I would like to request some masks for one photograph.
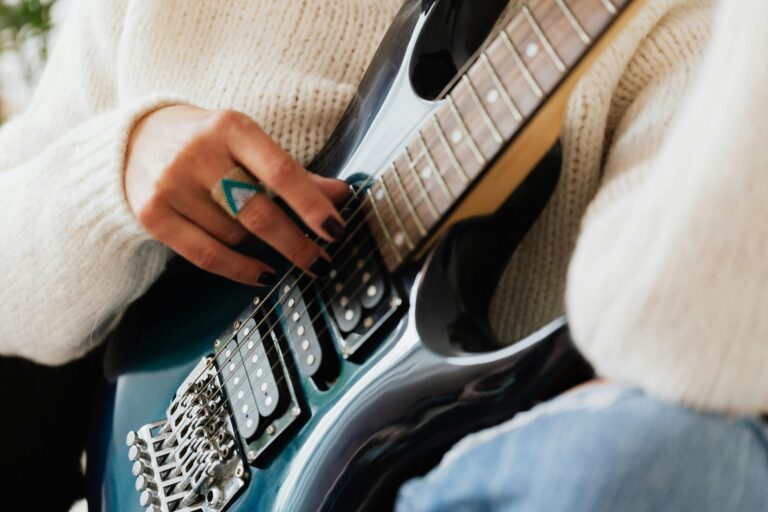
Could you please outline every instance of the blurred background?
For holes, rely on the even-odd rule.
[[[56,28],[68,10],[71,0],[0,0],[0,122],[4,122],[23,109],[30,97],[44,64],[50,47],[56,35]]]
[[[0,0],[0,123],[4,123],[14,115],[23,110],[30,98],[45,63],[49,50],[56,36],[56,29],[68,11],[72,0]],[[77,503],[71,512],[87,512],[85,501]]]

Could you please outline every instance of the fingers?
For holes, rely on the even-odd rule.
[[[200,227],[185,219],[172,209],[168,208],[162,211],[155,212],[152,219],[145,218],[145,225],[152,235],[187,260],[202,269],[234,281],[253,286],[262,286],[268,284],[274,278],[274,271],[270,266],[232,250],[208,234]]]
[[[242,224],[228,215],[202,190],[198,193],[189,191],[179,191],[168,200],[171,206],[183,216],[199,226],[222,242],[230,246],[236,246],[243,242],[248,237],[248,232]]]
[[[243,115],[232,123],[232,129],[228,131],[227,145],[234,159],[246,167],[284,200],[309,228],[328,241],[334,241],[344,235],[344,222],[330,199],[321,189],[311,173],[307,171],[277,144],[270,139],[255,122]]]
[[[329,198],[334,205],[338,205],[350,197],[351,191],[349,184],[343,181],[337,179],[325,177],[310,173],[310,178],[320,190],[322,192]]]
[[[282,209],[280,209],[266,194],[257,194],[239,213],[238,220],[252,233],[267,243],[300,268],[318,277],[323,277],[330,269],[328,255],[314,242],[307,237]]]

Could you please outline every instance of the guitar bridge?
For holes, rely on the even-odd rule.
[[[180,387],[167,411],[165,420],[145,425],[135,432],[129,432],[126,441],[133,474],[136,478],[135,486],[139,494],[139,503],[149,511],[176,512],[213,512],[222,510],[235,496],[244,485],[249,475],[246,462],[238,446],[232,420],[225,404],[221,380],[212,358],[203,358]]]

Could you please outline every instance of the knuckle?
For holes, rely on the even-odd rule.
[[[306,221],[313,221],[318,220],[322,223],[321,216],[323,219],[329,215],[324,211],[326,210],[324,201],[322,201],[321,197],[316,194],[304,194],[297,202],[296,207],[299,213],[303,214]]]
[[[138,215],[139,222],[145,227],[154,231],[158,229],[162,222],[163,216],[163,209],[161,205],[164,202],[156,196],[152,199],[143,207]]]
[[[211,116],[212,126],[214,128],[221,128],[225,127],[230,126],[235,123],[237,119],[241,114],[235,111],[231,110],[217,110],[212,112]]]
[[[207,246],[201,246],[193,250],[191,257],[191,262],[201,268],[208,270],[215,268],[219,258],[218,252],[213,247]]]
[[[235,229],[225,235],[225,242],[231,246],[235,246],[240,244],[245,241],[247,237],[247,233],[242,229]]]
[[[284,188],[296,177],[297,163],[288,155],[277,157],[271,162],[266,170],[270,179],[272,187],[279,190]]]
[[[285,257],[291,261],[301,266],[305,266],[314,259],[313,256],[315,252],[313,245],[306,237],[297,237],[297,239],[291,242],[286,249]]]
[[[242,212],[240,216],[241,222],[251,231],[257,233],[262,233],[270,229],[275,220],[275,213],[272,208],[267,207],[263,205],[250,205],[251,207]]]

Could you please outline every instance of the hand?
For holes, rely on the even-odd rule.
[[[333,204],[348,196],[349,188],[344,182],[315,175],[307,171],[266,135],[254,121],[245,115],[234,111],[211,111],[189,106],[170,106],[155,111],[138,122],[130,134],[124,181],[127,200],[138,219],[151,235],[200,268],[239,282],[252,285],[270,284],[275,271],[264,263],[229,248],[245,240],[249,232],[266,242],[299,267],[317,276],[329,271],[329,256],[315,243],[264,193],[257,194],[240,212],[237,220],[230,217],[211,197],[211,191],[225,173],[238,164],[245,168],[284,200],[310,229],[325,240],[333,241],[343,234],[344,222]]]

